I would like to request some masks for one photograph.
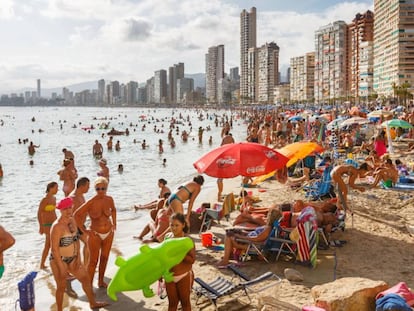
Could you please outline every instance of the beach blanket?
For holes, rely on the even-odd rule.
[[[299,239],[297,243],[298,249],[298,260],[305,264],[309,263],[312,267],[316,267],[317,259],[318,229],[316,219],[316,215],[315,210],[311,207],[305,207],[300,214],[297,219],[297,227],[299,235]]]

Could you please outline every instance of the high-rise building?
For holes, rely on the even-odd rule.
[[[41,98],[41,80],[39,79],[37,79],[37,98]]]
[[[216,103],[218,97],[217,90],[217,86],[218,80],[224,78],[224,45],[220,45],[216,46],[208,48],[208,54],[206,54],[206,98],[209,103]]]
[[[314,82],[315,60],[315,54],[313,51],[302,56],[290,58],[290,100],[296,102],[312,102],[314,98]]]
[[[184,63],[177,63],[179,64],[175,64],[171,67],[169,67],[168,74],[168,89],[167,93],[168,99],[170,103],[176,103],[177,101],[177,88],[176,90],[177,84],[177,80],[180,79],[184,78]]]
[[[249,74],[249,49],[256,48],[256,8],[252,7],[249,12],[243,10],[240,15],[240,99],[242,103],[250,102],[252,101],[247,99],[251,96],[249,96],[249,76],[253,74]]]
[[[230,73],[229,77],[231,81],[239,81],[240,79],[239,71],[239,67],[233,67],[235,68],[230,68]]]
[[[154,97],[154,76],[146,81],[146,99],[148,104],[151,104],[155,102]]]
[[[246,95],[241,96],[241,88],[240,91],[240,100],[242,104],[249,103],[256,103],[258,100],[258,48],[253,47],[248,50],[248,54],[247,79],[247,91]],[[241,81],[240,84],[241,86]]]
[[[374,69],[373,46],[373,41],[364,41],[366,42],[361,42],[360,46],[359,57],[359,65],[358,63],[359,71],[359,82],[358,84],[359,88],[358,93],[358,97],[363,100],[367,101],[373,93],[373,87],[374,83],[373,76]]]
[[[111,81],[109,91],[109,100],[108,104],[111,105],[115,105],[119,104],[121,96],[121,92],[120,83],[117,81]]]
[[[154,75],[154,102],[157,103],[165,103],[167,98],[167,74],[166,70],[161,69],[161,70],[156,71]]]
[[[258,49],[258,74],[257,78],[258,92],[258,102],[261,103],[269,104],[274,102],[274,89],[275,85],[279,84],[279,46],[274,42],[266,43]]]
[[[374,10],[375,14],[374,27],[374,89],[379,96],[392,96],[394,92],[393,86],[411,85],[411,91],[414,84],[414,57],[413,53],[414,49],[414,25],[413,21],[414,11],[414,0],[374,0]]]
[[[320,28],[315,33],[315,100],[318,103],[330,100],[335,103],[337,99],[342,98],[346,96],[346,91],[347,87],[346,83],[347,79],[346,75],[347,61],[346,63],[347,51],[347,24],[343,21],[336,21]]]
[[[359,68],[361,48],[361,44],[368,41],[373,42],[374,13],[369,10],[363,14],[357,14],[351,24],[348,25],[348,39],[347,48],[348,61],[347,70],[348,72],[347,77],[348,93],[351,97],[358,98],[359,96],[360,68]]]
[[[177,80],[177,103],[178,103],[182,104],[186,94],[193,92],[194,88],[194,79],[190,78],[181,78]]]
[[[134,81],[131,81],[127,83],[126,88],[126,102],[128,105],[132,105],[137,103],[138,101],[138,82]]]
[[[98,82],[98,104],[103,104],[105,96],[105,81],[104,79],[100,79]]]

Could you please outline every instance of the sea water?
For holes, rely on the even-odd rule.
[[[100,168],[92,153],[93,141],[98,140],[104,147],[103,155],[107,160],[110,171],[110,182],[107,194],[113,197],[118,213],[118,228],[114,241],[114,251],[122,254],[123,245],[131,242],[133,235],[137,235],[149,219],[147,210],[135,212],[132,206],[136,204],[142,204],[157,198],[159,191],[157,184],[158,178],[165,178],[171,190],[198,175],[192,164],[204,154],[221,144],[221,126],[215,126],[216,116],[220,120],[226,115],[230,118],[232,112],[221,110],[202,110],[129,108],[53,107],[0,107],[0,161],[5,175],[0,181],[0,224],[13,234],[17,243],[5,252],[4,261],[6,270],[0,282],[0,305],[12,297],[16,297],[17,284],[28,272],[39,269],[41,253],[44,243],[44,237],[38,233],[37,212],[40,200],[44,197],[47,183],[54,181],[59,183],[58,201],[64,197],[62,189],[63,182],[59,180],[57,172],[61,167],[64,156],[61,149],[66,148],[75,153],[75,164],[79,177],[88,176],[92,185]],[[107,151],[106,144],[108,137],[107,132],[112,128],[123,131],[128,128],[130,135],[113,136],[114,146],[119,139],[121,151]],[[246,127],[237,114],[233,112],[233,126],[232,133],[236,141],[243,141],[246,136]],[[208,194],[216,191],[216,179],[206,176],[206,182],[193,207],[198,207]],[[170,126],[170,122],[173,117],[179,121],[179,133],[174,128],[172,133],[176,143],[175,149],[170,147],[167,137]],[[34,155],[30,156],[27,149],[28,143],[19,144],[18,139],[27,139],[38,146]],[[205,129],[209,126],[212,130],[204,132],[202,144],[198,142],[198,130],[200,126]],[[188,142],[183,142],[180,135],[183,130],[191,133]],[[164,153],[160,154],[158,150],[159,138],[164,141]],[[149,147],[143,151],[140,143],[145,139]],[[95,192],[92,186],[85,198],[91,198]],[[124,169],[123,173],[117,173],[118,164],[123,164]],[[45,271],[42,276],[49,277],[51,271]],[[212,135],[213,143],[209,146],[208,139]],[[102,129],[102,124],[108,124],[108,129]],[[165,167],[162,163],[163,158],[167,161]],[[184,119],[178,119],[181,113]],[[154,131],[155,125],[159,133]],[[32,159],[33,165],[28,164]]]

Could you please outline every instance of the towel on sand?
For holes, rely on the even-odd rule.
[[[396,311],[410,311],[412,310],[408,304],[406,302],[404,298],[396,294],[390,293],[376,300],[376,311],[385,311],[389,310]]]

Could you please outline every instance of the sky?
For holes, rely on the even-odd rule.
[[[350,23],[357,13],[363,13],[368,9],[373,10],[373,0],[260,0],[254,1],[240,0],[58,0],[0,0],[0,35],[2,39],[0,51],[0,93],[10,92],[27,87],[36,87],[36,79],[41,78],[43,88],[61,87],[76,83],[101,79],[125,82],[132,81],[144,82],[158,70],[165,69],[176,63],[184,62],[186,74],[205,72],[205,56],[210,46],[225,44],[225,71],[240,65],[240,12],[244,9],[249,10],[254,5],[257,9],[257,46],[273,41],[280,47],[280,70],[287,70],[290,58],[314,51],[314,32],[320,27],[339,20]]]

